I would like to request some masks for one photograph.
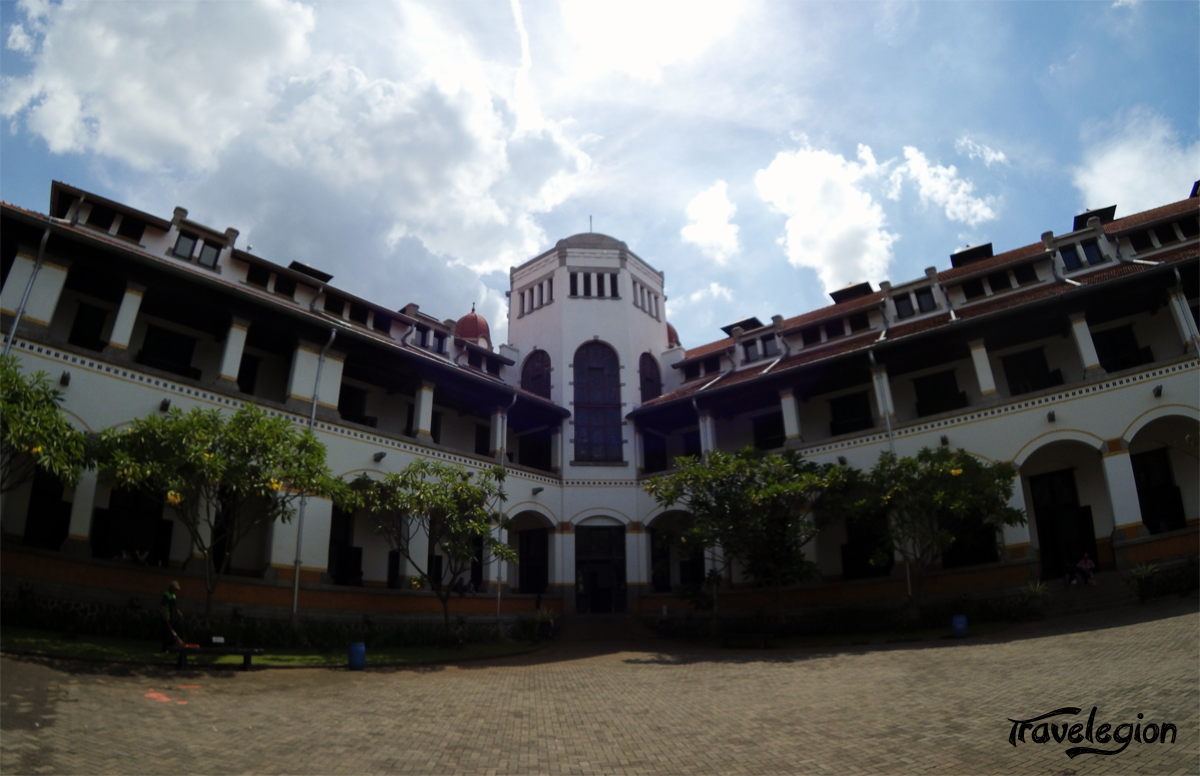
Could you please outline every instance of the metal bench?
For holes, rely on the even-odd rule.
[[[189,655],[239,655],[243,656],[242,670],[250,670],[252,656],[265,654],[265,650],[261,648],[250,648],[219,646],[175,646],[168,647],[168,651],[178,654],[177,668],[181,670],[187,668],[187,659]]]

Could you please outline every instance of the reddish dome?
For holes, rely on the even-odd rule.
[[[667,324],[668,346],[681,346],[677,333],[674,327],[668,322]]]
[[[475,312],[473,306],[472,311],[458,320],[455,329],[455,336],[479,344],[481,339],[486,341],[486,347],[491,348],[489,325],[486,320]]]

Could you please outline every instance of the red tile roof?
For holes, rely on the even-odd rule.
[[[732,337],[724,339],[691,349],[685,351],[684,360],[690,359],[720,351],[732,347],[734,343]]]
[[[1200,198],[1191,198],[1115,220],[1104,225],[1104,231],[1108,234],[1114,234],[1122,232],[1155,222],[1159,220],[1187,213],[1200,211]]]
[[[884,297],[880,290],[842,303],[832,305],[787,319],[782,323],[785,331],[796,327],[847,316],[859,311],[873,308],[882,303]]]
[[[1042,242],[1038,242],[960,267],[953,267],[937,274],[939,281],[944,283],[950,281],[978,274],[985,274],[1023,262],[1047,252]]]

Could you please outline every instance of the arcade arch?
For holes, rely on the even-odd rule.
[[[1180,414],[1166,414],[1143,424],[1130,439],[1129,451],[1143,524],[1150,535],[1183,528],[1189,520],[1195,520],[1200,512],[1197,496],[1200,486],[1197,440],[1200,436],[1200,423],[1195,418]]]
[[[1058,439],[1039,446],[1026,454],[1020,466],[1020,474],[1032,545],[1039,549],[1042,579],[1060,579],[1086,552],[1100,565],[1111,563],[1111,536],[1114,526],[1112,506],[1097,447],[1075,439]]]
[[[516,552],[518,559],[516,564],[509,563],[506,576],[515,591],[520,594],[538,595],[546,593],[551,579],[556,577],[556,561],[550,550],[554,524],[545,514],[532,510],[523,510],[511,518],[507,538],[509,547]]]

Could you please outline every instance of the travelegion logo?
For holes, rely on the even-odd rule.
[[[1113,742],[1122,745],[1117,749],[1102,749],[1090,747],[1073,747],[1066,750],[1066,755],[1072,759],[1082,754],[1115,755],[1125,750],[1131,741],[1142,743],[1166,743],[1167,733],[1171,733],[1171,744],[1175,743],[1177,731],[1176,725],[1168,723],[1122,723],[1115,726],[1106,722],[1094,728],[1097,707],[1093,706],[1085,727],[1084,723],[1066,724],[1049,723],[1042,721],[1057,716],[1080,714],[1081,709],[1077,707],[1064,707],[1033,718],[1021,720],[1008,718],[1013,725],[1008,739],[1015,748],[1018,740],[1024,744],[1026,731],[1031,731],[1031,742],[1038,744],[1047,743],[1052,737],[1057,744],[1066,741],[1075,745],[1084,742],[1106,744]],[[1136,717],[1140,720],[1145,716],[1139,712]]]

